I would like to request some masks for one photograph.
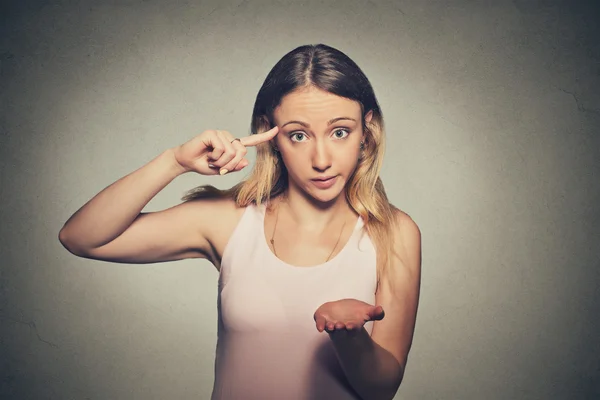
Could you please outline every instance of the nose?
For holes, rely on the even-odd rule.
[[[326,143],[324,141],[316,140],[316,144],[314,150],[313,149],[312,164],[314,169],[322,172],[326,170],[331,167],[331,155]]]

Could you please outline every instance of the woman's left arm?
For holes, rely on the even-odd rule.
[[[402,381],[414,332],[419,298],[421,270],[421,237],[419,228],[413,220],[405,213],[398,210],[395,241],[396,255],[391,263],[390,280],[382,279],[376,295],[376,305],[381,306],[385,314],[384,318],[373,322],[373,328],[370,337],[364,326],[355,331],[335,330],[329,333],[338,357],[348,380],[357,393],[366,399],[393,399]],[[389,281],[393,281],[394,292],[390,289]]]

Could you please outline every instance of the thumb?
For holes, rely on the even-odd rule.
[[[370,320],[381,320],[383,319],[385,314],[383,309],[382,306],[378,305],[379,306],[373,306],[369,312],[369,316]]]

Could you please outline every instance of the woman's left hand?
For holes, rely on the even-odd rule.
[[[357,330],[363,327],[366,322],[380,320],[384,318],[384,312],[382,306],[374,306],[359,300],[353,299],[343,299],[338,301],[328,302],[323,304],[318,308],[314,314],[317,330],[320,332],[326,330],[330,333],[336,330]]]

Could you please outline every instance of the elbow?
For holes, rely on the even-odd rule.
[[[400,383],[395,384],[383,387],[380,387],[362,395],[361,394],[361,398],[365,400],[393,400],[399,389]]]
[[[403,380],[405,368],[401,365],[399,365],[399,369],[392,380],[390,381],[388,386],[386,386],[387,393],[384,395],[387,397],[381,397],[383,398],[392,400],[398,391],[401,384]]]
[[[379,380],[368,387],[360,388],[363,390],[357,391],[361,399],[368,400],[393,400],[398,391],[404,376],[404,370],[402,367],[393,377],[389,376],[384,380]]]
[[[69,251],[72,252],[71,250],[72,246],[66,233],[64,228],[60,230],[58,235],[58,239],[62,246]]]
[[[397,392],[397,388],[393,390],[389,389],[381,389],[376,390],[372,390],[368,392],[364,393],[359,393],[361,399],[366,400],[393,400]]]
[[[58,239],[62,246],[68,251],[75,256],[84,257],[84,252],[73,243],[66,233],[65,228],[61,229],[58,235]]]
[[[58,238],[59,241],[62,246],[68,251],[73,254],[75,254],[73,250],[72,251],[72,246],[69,242],[63,230],[62,229],[59,233]]]
[[[70,251],[67,236],[66,236],[64,228],[59,231],[58,238],[59,241],[64,248]]]

